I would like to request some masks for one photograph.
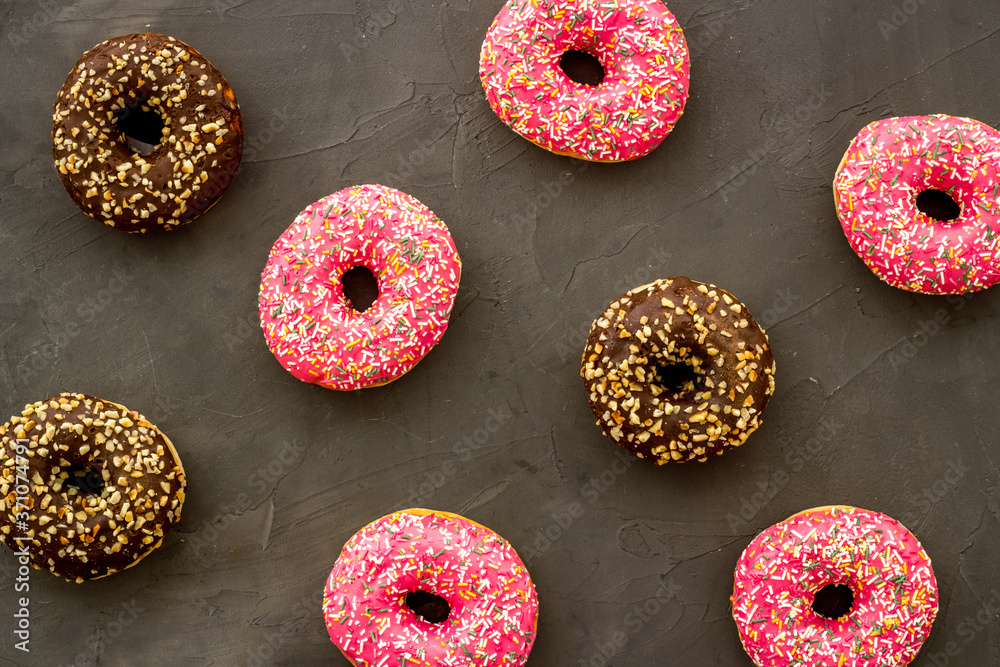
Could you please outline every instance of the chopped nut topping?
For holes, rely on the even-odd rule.
[[[66,393],[28,406],[0,429],[0,484],[14,481],[27,465],[30,491],[17,511],[27,509],[26,529],[3,530],[0,540],[16,548],[13,538],[31,538],[28,548],[32,564],[43,567],[71,581],[82,581],[120,571],[145,555],[151,548],[136,531],[128,498],[135,499],[139,490],[155,487],[163,494],[144,501],[143,521],[161,534],[179,519],[186,482],[181,464],[170,441],[143,417],[120,406],[83,395]],[[16,508],[0,498],[0,511],[8,512],[2,527],[17,526],[12,514]],[[107,435],[97,432],[92,440],[99,445],[107,440],[107,447],[92,448],[90,437],[93,430],[104,427]],[[117,549],[107,549],[105,532],[115,534]],[[72,470],[90,470],[84,478]],[[130,429],[141,423],[144,433]],[[18,453],[18,444],[27,449],[27,453]],[[56,408],[65,412],[46,412]],[[28,435],[35,430],[43,435]]]
[[[703,460],[739,445],[761,424],[759,416],[773,391],[774,364],[765,334],[735,298],[717,287],[680,278],[671,278],[633,289],[618,299],[594,322],[580,368],[598,424],[621,446],[660,464],[670,461]],[[676,386],[662,384],[661,368],[683,369]]]
[[[235,173],[242,155],[242,121],[234,96],[220,73],[203,59],[190,57],[198,52],[164,35],[132,34],[107,40],[84,54],[59,93],[53,115],[54,162],[71,197],[85,213],[109,225],[131,232],[173,228],[194,219],[223,194]],[[163,140],[148,155],[139,155],[128,144],[118,121],[138,111],[160,115],[163,122]],[[169,190],[191,192],[180,207],[160,211],[145,199],[168,200]],[[211,100],[188,94],[198,79],[222,93]],[[203,152],[199,128],[215,139]],[[157,53],[152,59],[139,53]],[[211,187],[196,187],[210,182]],[[213,155],[222,152],[221,160]]]

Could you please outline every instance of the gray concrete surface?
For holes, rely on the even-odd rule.
[[[158,551],[130,571],[77,587],[38,571],[31,576],[31,654],[14,650],[15,558],[0,551],[0,663],[23,665],[346,665],[323,628],[319,602],[323,582],[345,540],[366,522],[393,510],[417,505],[462,513],[497,530],[524,555],[539,592],[542,613],[531,665],[749,665],[728,610],[734,562],[756,532],[804,508],[839,502],[884,511],[908,524],[930,552],[941,589],[941,612],[917,665],[1000,665],[998,374],[1000,294],[993,289],[965,300],[918,296],[884,286],[852,252],[837,223],[829,183],[848,142],[868,121],[888,116],[949,112],[1000,125],[1000,15],[984,0],[803,2],[799,0],[675,0],[670,3],[692,45],[692,98],[675,132],[649,157],[627,165],[590,165],[546,153],[513,134],[489,111],[477,75],[478,50],[501,0],[321,0],[115,3],[108,0],[22,2],[0,1],[0,409],[12,415],[26,403],[67,389],[106,397],[141,411],[173,437],[190,477],[183,519]],[[435,350],[407,376],[386,387],[345,395],[297,382],[268,353],[256,319],[257,282],[271,244],[304,206],[342,187],[367,181],[394,186],[415,195],[448,223],[465,263],[450,330]],[[242,107],[248,147],[239,176],[219,205],[186,229],[148,238],[122,234],[82,215],[65,193],[50,160],[50,113],[56,93],[80,53],[113,35],[145,30],[170,34],[200,49],[228,78]],[[777,390],[760,429],[743,448],[711,462],[656,469],[622,458],[594,424],[577,370],[589,321],[627,287],[670,274],[714,282],[740,297],[769,331],[777,363]]]

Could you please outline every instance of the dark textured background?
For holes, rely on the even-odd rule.
[[[326,635],[319,604],[324,579],[347,538],[368,521],[413,504],[465,514],[506,536],[525,558],[538,589],[542,612],[531,665],[748,665],[728,609],[734,562],[756,532],[804,508],[840,502],[883,511],[908,524],[931,554],[941,590],[941,612],[917,665],[1000,665],[998,373],[1000,293],[992,290],[965,300],[913,295],[881,284],[849,249],[835,217],[830,182],[850,138],[869,121],[891,115],[950,113],[1000,125],[1000,17],[992,0],[851,0],[675,0],[669,4],[686,32],[692,53],[692,97],[674,133],[653,154],[632,164],[592,165],[549,154],[511,133],[488,108],[477,76],[479,47],[501,0],[213,2],[0,1],[0,313],[2,414],[62,390],[87,392],[141,411],[173,437],[189,475],[183,519],[161,548],[131,570],[78,587],[40,571],[31,575],[32,654],[13,651],[14,557],[0,552],[1,663],[43,665],[346,664]],[[447,336],[415,370],[387,387],[344,395],[298,382],[269,355],[256,319],[257,281],[272,242],[306,204],[343,187],[372,181],[414,194],[448,223],[465,264],[462,284]],[[50,116],[55,95],[79,54],[110,36],[145,30],[167,33],[200,49],[228,78],[242,107],[248,150],[235,183],[215,209],[181,231],[152,237],[128,236],[83,216],[68,198],[51,163]],[[769,331],[777,363],[777,390],[760,429],[745,447],[708,463],[654,469],[622,457],[594,424],[577,369],[589,321],[624,289],[670,274],[714,282],[740,297]]]

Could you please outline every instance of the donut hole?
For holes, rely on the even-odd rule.
[[[62,487],[70,495],[100,495],[104,488],[104,480],[99,470],[83,466],[72,465],[62,469],[59,475]]]
[[[377,298],[379,294],[377,278],[369,268],[359,265],[348,269],[341,278],[342,291],[347,305],[357,312],[363,312],[369,309]]]
[[[843,584],[828,584],[816,592],[812,605],[813,610],[822,617],[833,620],[845,617],[852,611],[854,603],[854,597],[852,589],[848,586]]]
[[[958,218],[962,212],[960,206],[948,192],[937,189],[926,189],[918,194],[916,198],[916,206],[922,213],[939,222],[949,222]]]
[[[164,136],[163,132],[165,125],[162,116],[145,104],[140,104],[135,106],[126,106],[119,115],[117,121],[117,126],[125,142],[132,151],[141,155],[146,155],[156,150]]]
[[[420,590],[408,592],[405,598],[405,604],[419,617],[431,623],[441,623],[447,620],[451,609],[449,603],[442,597],[426,591]]]
[[[676,362],[672,363],[666,362],[654,367],[655,376],[653,381],[662,392],[675,396],[692,391],[699,385],[701,376],[697,370],[691,365],[683,362]]]
[[[606,72],[600,60],[592,54],[584,50],[572,49],[565,52],[560,58],[559,65],[564,74],[573,81],[582,85],[597,86],[601,84],[605,76]]]

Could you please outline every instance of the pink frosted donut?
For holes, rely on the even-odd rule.
[[[363,185],[344,189],[308,206],[274,244],[262,275],[259,298],[259,315],[268,346],[283,367],[299,379],[337,390],[350,390],[386,384],[406,373],[438,343],[446,330],[459,283],[462,264],[447,226],[415,198],[382,185]],[[365,266],[377,279],[378,296],[370,308],[359,313],[344,295],[341,279],[349,269]]]
[[[916,655],[930,630],[938,609],[937,583],[928,556],[914,536],[894,519],[876,512],[841,505],[806,510],[765,530],[750,543],[736,566],[732,610],[744,648],[758,667],[896,667],[908,664]]]
[[[591,161],[612,162],[637,159],[652,151],[668,135],[683,112],[688,95],[690,67],[687,45],[676,19],[660,0],[559,0],[510,0],[501,10],[488,31],[481,53],[480,74],[488,100],[495,113],[515,132],[549,151]],[[572,81],[559,65],[565,53],[580,50],[598,59],[605,74],[599,85],[588,85]]]
[[[943,115],[889,118],[871,123],[854,138],[838,169],[833,185],[837,212],[851,246],[877,276],[888,284],[913,292],[933,294],[957,294],[985,289],[1000,280],[1000,132],[975,120]]]
[[[331,639],[354,666],[365,667],[411,665],[425,667],[492,667],[524,665],[531,650],[536,633],[538,604],[535,588],[522,562],[508,542],[488,528],[454,514],[423,509],[408,509],[388,515],[365,526],[346,543],[327,581],[323,605],[324,617]]]

